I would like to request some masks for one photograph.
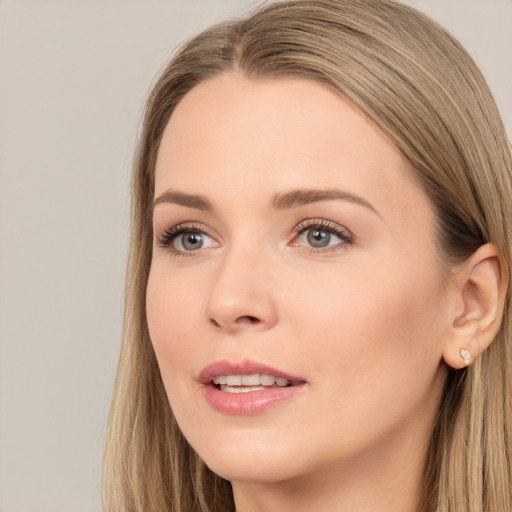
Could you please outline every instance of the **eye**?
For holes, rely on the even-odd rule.
[[[337,239],[336,235],[331,235],[331,233],[324,229],[314,228],[310,228],[303,234],[306,234],[307,243],[313,247],[320,248],[329,246],[331,243],[331,238]]]
[[[186,225],[178,225],[160,234],[156,243],[159,247],[167,248],[172,253],[179,255],[183,255],[211,247],[215,247],[219,244],[202,230],[194,226]]]
[[[293,245],[298,245],[305,246],[311,249],[312,251],[326,249],[330,250],[352,244],[353,242],[353,236],[349,231],[334,223],[324,220],[303,221],[296,229],[298,235],[294,240]]]
[[[177,236],[174,240],[174,245],[176,249],[181,250],[190,251],[194,251],[202,248],[205,243],[209,237],[200,232],[186,232],[181,235]]]

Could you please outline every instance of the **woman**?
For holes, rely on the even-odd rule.
[[[512,162],[509,143],[492,97],[478,69],[456,41],[424,15],[391,0],[292,0],[268,5],[246,19],[225,22],[188,41],[165,70],[149,98],[134,177],[132,246],[128,273],[125,333],[112,408],[105,459],[105,511],[341,510],[494,512],[512,509],[511,483],[510,302]]]

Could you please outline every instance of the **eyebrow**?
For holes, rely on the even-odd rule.
[[[365,199],[355,194],[345,191],[332,188],[319,190],[315,189],[301,189],[283,193],[276,194],[272,202],[272,208],[276,210],[280,210],[298,207],[321,201],[338,200],[346,201],[352,203],[368,208],[379,216],[381,215],[372,204]]]
[[[294,190],[289,192],[277,193],[273,198],[270,205],[273,210],[282,210],[294,208],[322,201],[337,200],[345,201],[365,207],[381,216],[374,206],[365,199],[355,194],[337,189],[331,188],[327,189],[304,189]],[[151,212],[158,204],[165,203],[169,203],[176,204],[190,208],[210,212],[214,210],[212,203],[204,196],[187,193],[169,189],[154,199],[150,208]]]
[[[190,194],[169,189],[153,200],[150,210],[153,211],[158,204],[165,203],[171,203],[195,209],[203,211],[213,211],[213,206],[210,201],[203,196]]]

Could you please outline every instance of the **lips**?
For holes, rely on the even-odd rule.
[[[240,363],[232,363],[228,361],[218,361],[204,368],[197,379],[202,385],[206,400],[212,408],[224,414],[249,415],[259,413],[284,400],[290,399],[305,389],[307,383],[303,378],[289,374],[277,369],[257,362],[245,360]]]

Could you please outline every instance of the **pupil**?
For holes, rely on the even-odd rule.
[[[199,249],[203,245],[203,241],[201,233],[189,233],[183,237],[182,241],[183,247],[187,250],[195,250]]]
[[[315,229],[309,231],[308,236],[308,241],[312,247],[324,247],[328,245],[330,241],[330,233],[324,230]]]

